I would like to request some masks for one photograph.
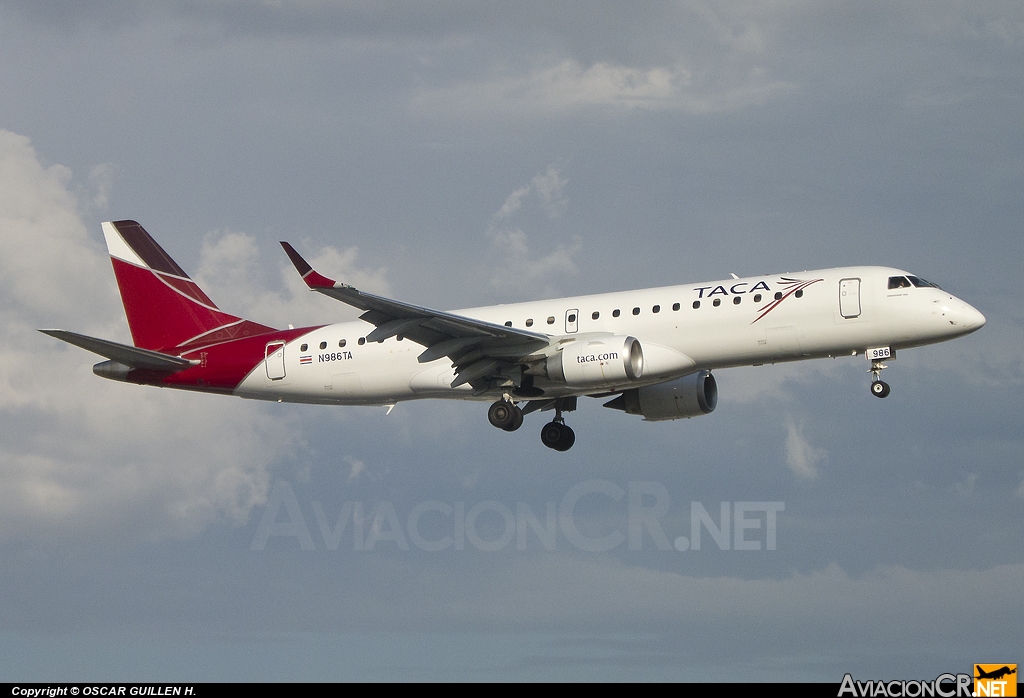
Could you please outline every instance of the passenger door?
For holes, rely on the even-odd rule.
[[[860,292],[861,278],[845,278],[840,281],[840,294],[839,298],[840,314],[845,318],[853,318],[858,317],[861,313]]]

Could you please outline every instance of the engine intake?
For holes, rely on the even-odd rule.
[[[643,374],[644,360],[641,343],[632,336],[607,335],[588,338],[582,336],[545,359],[540,366],[530,369],[528,373],[545,377],[552,381],[580,388],[606,388],[627,384],[640,378]]]

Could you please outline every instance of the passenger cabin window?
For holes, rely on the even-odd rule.
[[[699,309],[701,304],[699,300],[695,300],[694,302],[693,300],[692,307],[695,309]]]
[[[634,307],[633,311],[632,309],[632,313],[635,317],[636,316],[640,314],[640,308],[638,307]]]
[[[716,298],[713,302],[713,306],[717,307],[721,305],[721,300],[720,298]]]
[[[799,289],[801,290],[797,290],[794,295],[795,295],[796,298],[802,298],[803,294],[803,289]]]
[[[654,305],[652,309],[652,312],[655,313],[659,313],[661,308],[660,305]]]
[[[754,302],[757,303],[761,302],[762,297],[761,294],[755,294],[753,298]]]
[[[347,342],[347,340],[345,339],[341,339],[338,344],[339,348],[342,348],[346,346]]]
[[[673,304],[672,309],[674,311],[679,311],[681,306],[680,305],[678,302]]]
[[[614,309],[612,313],[612,316],[617,318],[618,317],[620,316],[620,310],[618,309]]]
[[[575,323],[577,320],[577,316],[574,314],[570,314],[566,320],[570,323]]]
[[[774,295],[774,299],[776,300],[780,300],[782,297],[782,292],[776,292]]]
[[[358,340],[358,344],[361,346],[365,344],[365,337],[360,337]]]
[[[548,325],[553,325],[555,321],[555,320],[554,316],[549,316],[546,321]]]
[[[594,311],[592,314],[592,319],[595,320],[599,319],[600,315],[601,314],[597,311]]]
[[[503,324],[507,327],[512,327],[512,321],[507,321]]]
[[[903,276],[896,276],[888,278],[888,289],[910,288],[912,284],[909,279]]]
[[[738,305],[741,303],[742,299],[740,296],[734,296],[733,301],[734,305]]]
[[[327,343],[326,341],[322,341],[319,345],[320,350],[325,350],[327,347]]]
[[[305,344],[300,345],[300,351],[304,352],[308,350],[308,344],[303,343]]]
[[[532,327],[534,323],[533,319],[531,318],[530,318],[525,321],[525,326],[528,327]]]

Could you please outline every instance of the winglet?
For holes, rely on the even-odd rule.
[[[336,286],[336,282],[316,272],[309,264],[288,242],[281,241],[280,243],[300,275],[310,289],[325,288],[332,288]]]

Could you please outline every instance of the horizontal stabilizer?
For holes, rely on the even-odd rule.
[[[131,368],[158,371],[175,372],[183,370],[201,362],[114,342],[62,330],[46,329],[38,331],[110,359]]]

